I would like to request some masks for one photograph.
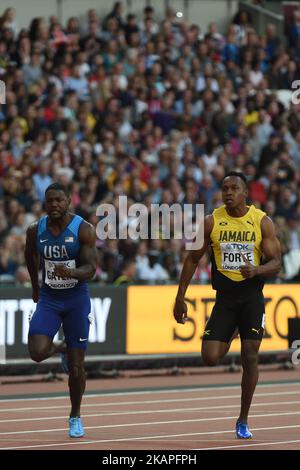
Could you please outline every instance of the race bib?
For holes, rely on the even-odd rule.
[[[45,259],[45,284],[54,289],[65,289],[72,288],[78,283],[78,279],[69,278],[65,278],[54,275],[54,269],[55,265],[60,264],[72,269],[76,268],[76,264],[75,260],[61,261],[51,261]]]
[[[254,252],[255,246],[254,244],[240,243],[220,243],[222,266],[223,270],[235,271],[240,270],[241,266],[245,266],[245,261],[242,255],[254,266]]]

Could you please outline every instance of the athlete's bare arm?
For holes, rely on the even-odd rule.
[[[199,250],[194,250],[190,251],[185,260],[180,278],[176,299],[174,307],[173,312],[175,318],[178,323],[184,323],[187,315],[187,307],[184,301],[184,297],[188,286],[196,269],[198,265],[199,261],[206,251],[210,243],[210,237],[214,224],[212,215],[205,216],[204,225],[204,242],[202,248]]]
[[[31,279],[32,289],[32,298],[34,302],[37,302],[39,297],[39,285],[38,281],[39,261],[39,254],[37,249],[36,240],[36,232],[38,223],[35,222],[29,226],[26,233],[25,255],[25,259],[28,271]]]
[[[57,264],[54,269],[54,275],[62,277],[69,277],[77,279],[80,281],[86,281],[92,279],[95,274],[97,266],[98,255],[97,250],[95,245],[96,241],[96,232],[94,227],[90,224],[86,222],[83,222],[80,227],[79,234],[80,248],[79,261],[79,265],[77,268],[71,269],[63,265]]]
[[[250,278],[254,276],[273,277],[277,275],[280,270],[281,266],[281,254],[280,243],[276,236],[275,231],[274,225],[272,221],[268,216],[264,216],[261,222],[262,244],[261,242],[262,251],[266,260],[265,264],[255,267],[248,262],[244,256],[245,266],[241,267],[241,272],[244,278]]]

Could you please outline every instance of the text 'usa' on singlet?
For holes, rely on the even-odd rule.
[[[42,260],[43,278],[43,289],[50,293],[82,292],[87,292],[87,282],[80,282],[76,279],[57,276],[54,275],[54,268],[56,264],[62,264],[69,268],[74,269],[78,264],[78,260],[80,248],[79,233],[80,226],[83,220],[80,216],[74,215],[70,222],[67,226],[58,236],[54,236],[48,228],[48,216],[44,216],[39,220],[36,238],[37,248]]]
[[[252,204],[245,215],[241,217],[231,217],[227,212],[225,206],[221,206],[213,211],[214,225],[210,236],[211,240],[212,256],[212,285],[214,289],[228,294],[233,293],[237,293],[250,292],[254,290],[262,290],[264,283],[262,279],[255,276],[249,279],[245,279],[242,275],[240,271],[241,266],[245,265],[244,256],[252,265],[257,266],[261,264],[262,256],[261,244],[262,240],[261,227],[261,220],[266,214]]]

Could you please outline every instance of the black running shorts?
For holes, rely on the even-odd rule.
[[[227,297],[217,291],[216,301],[209,319],[206,324],[203,336],[203,340],[212,340],[225,342],[228,343],[237,327],[238,328],[241,339],[261,340],[264,332],[265,310],[264,298],[262,292],[260,291],[254,293],[249,297],[242,299],[235,299],[231,297]]]

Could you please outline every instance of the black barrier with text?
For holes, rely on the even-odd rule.
[[[90,287],[92,323],[90,327],[89,342],[87,353],[91,355],[116,354],[125,354],[126,350],[126,315],[127,293],[126,288],[120,287]],[[0,289],[0,347],[5,345],[5,351],[6,359],[19,359],[28,358],[27,344],[27,340],[29,324],[29,319],[35,310],[36,305],[31,298],[31,289],[10,287]],[[61,339],[63,334],[61,330],[56,338]]]
[[[172,311],[178,286],[149,286],[91,287],[91,311],[93,319],[90,330],[87,354],[91,356],[100,355],[138,355],[200,353],[201,341],[206,322],[212,310],[215,300],[215,291],[208,285],[192,285],[188,289],[186,296],[188,311],[187,322],[182,326],[175,322]],[[35,305],[31,299],[31,289],[11,287],[6,289],[0,289],[0,362],[5,359],[28,359],[27,342],[30,315],[35,311]],[[265,311],[261,325],[264,329],[264,335],[260,350],[262,352],[286,351],[288,347],[288,318],[300,318],[300,306],[299,285],[266,285],[264,289]],[[236,338],[232,343],[230,352],[240,352],[240,342]]]

